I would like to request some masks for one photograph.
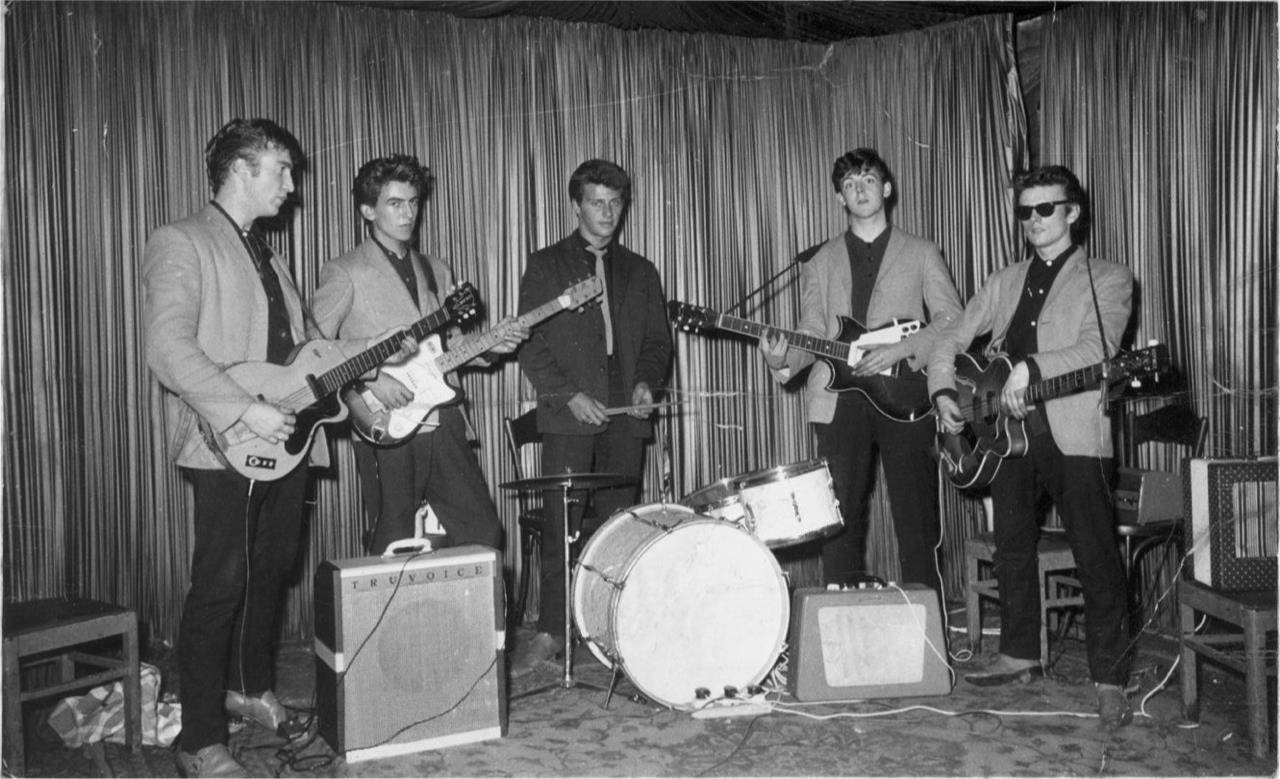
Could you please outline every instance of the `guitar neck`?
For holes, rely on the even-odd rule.
[[[529,311],[513,320],[510,324],[492,329],[467,342],[456,349],[451,350],[437,358],[436,364],[441,374],[453,371],[502,342],[509,330],[521,327],[531,327],[565,308],[560,298],[555,298]]]
[[[451,316],[444,307],[409,326],[406,330],[374,344],[362,352],[316,378],[317,399],[321,399],[340,390],[361,376],[376,368],[398,352],[406,332],[417,340],[421,340],[450,320]]]
[[[786,338],[788,346],[818,355],[833,358],[840,361],[848,361],[850,354],[850,344],[814,336],[796,331],[785,330],[725,314],[717,314],[715,324],[718,329],[759,338],[767,332],[780,333]]]
[[[1026,398],[1028,402],[1047,400],[1074,393],[1100,383],[1106,363],[1099,363],[1065,374],[1037,382],[1028,386],[1026,393]]]

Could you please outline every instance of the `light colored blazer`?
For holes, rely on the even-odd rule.
[[[416,306],[399,275],[377,243],[370,237],[356,248],[326,263],[322,269],[317,290],[312,297],[311,312],[317,327],[326,337],[346,339],[373,338],[394,327],[409,325],[440,308],[444,294],[454,286],[454,276],[447,263],[411,250],[420,305]],[[439,296],[431,293],[423,269],[429,266],[434,275]],[[437,412],[433,410],[421,432],[429,432],[437,421]],[[450,374],[445,380],[458,387],[456,375]],[[450,332],[455,335],[460,331],[453,327]]]
[[[1081,247],[1066,260],[1044,302],[1037,324],[1038,352],[1031,356],[1044,380],[1102,362],[1103,352],[1090,286],[1090,267],[1097,292],[1098,306],[1105,331],[1108,353],[1115,356],[1131,311],[1133,276],[1128,268],[1105,260],[1089,259]],[[989,357],[1001,353],[1031,262],[1025,260],[995,272],[969,302],[959,320],[940,338],[929,363],[929,393],[955,388],[955,355],[967,349],[975,337],[991,332],[992,339],[984,354]],[[1063,454],[1075,456],[1111,457],[1113,450],[1111,432],[1099,388],[1046,401],[1043,405],[1054,440]]]
[[[893,226],[868,305],[866,327],[871,330],[889,323],[894,318],[915,319],[929,324],[904,341],[912,349],[907,361],[913,369],[924,368],[938,333],[958,317],[961,310],[959,297],[937,245]],[[853,285],[845,236],[843,232],[824,243],[818,253],[801,270],[801,319],[797,330],[826,339],[834,338],[840,331],[838,316],[851,316]],[[837,395],[825,388],[831,377],[830,368],[810,353],[791,348],[787,353],[787,365],[772,374],[782,383],[812,364],[805,390],[809,421],[828,424],[834,417]]]
[[[235,227],[212,202],[188,218],[158,228],[151,234],[144,251],[144,320],[147,363],[166,390],[166,424],[170,453],[179,466],[204,469],[225,467],[205,442],[198,428],[198,417],[206,420],[216,432],[224,431],[237,421],[254,399],[225,374],[225,367],[242,361],[264,361],[267,355],[268,305],[263,285]],[[303,343],[307,336],[302,304],[287,267],[277,254],[270,261],[281,284],[295,344]],[[326,465],[329,457],[321,429],[311,450],[311,464]]]

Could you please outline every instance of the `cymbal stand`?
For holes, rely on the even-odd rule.
[[[564,600],[563,667],[563,675],[560,681],[527,691],[511,698],[513,700],[530,696],[558,687],[568,689],[579,687],[604,692],[611,696],[613,684],[607,689],[591,683],[576,681],[573,676],[572,665],[573,646],[572,641],[572,588],[570,555],[571,547],[569,510],[570,504],[569,492],[573,487],[573,474],[566,474],[564,480],[558,484],[561,494],[563,531],[562,539],[563,547]]]

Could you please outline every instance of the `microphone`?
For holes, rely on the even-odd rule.
[[[781,270],[776,273],[756,288],[742,297],[739,301],[725,311],[726,314],[731,314],[742,307],[746,302],[765,289],[780,277],[798,265],[809,262],[820,250],[824,243],[818,243],[802,251],[789,263]]]

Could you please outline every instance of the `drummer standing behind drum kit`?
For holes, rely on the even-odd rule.
[[[597,490],[593,498],[596,518],[604,519],[636,502],[646,439],[652,435],[649,406],[666,379],[672,348],[663,292],[655,267],[645,258],[620,245],[615,239],[630,202],[631,186],[627,173],[611,161],[587,160],[574,171],[567,186],[578,225],[570,236],[531,255],[521,282],[519,309],[522,313],[544,302],[585,277],[599,275],[606,289],[599,305],[556,317],[534,327],[531,338],[519,352],[520,365],[537,392],[537,427],[542,436],[542,474],[615,472],[635,481],[629,486]],[[541,548],[540,613],[537,632],[531,640],[516,645],[511,664],[511,675],[518,678],[561,651],[566,620],[562,505],[557,493],[548,493]],[[626,414],[606,414],[607,409],[634,406]],[[573,510],[577,526],[583,507]]]
[[[889,370],[919,371],[926,365],[937,334],[960,315],[960,300],[937,245],[890,225],[887,210],[895,198],[894,182],[886,164],[874,149],[858,148],[836,159],[831,177],[838,199],[848,215],[848,230],[826,241],[801,269],[801,318],[798,331],[829,339],[841,332],[840,316],[852,318],[872,331],[897,317],[925,321],[926,310],[931,318],[927,326],[895,343],[866,347],[864,356],[854,364],[853,375],[871,377]],[[823,362],[811,368],[806,387],[807,413],[816,430],[819,455],[827,459],[846,529],[824,542],[822,556],[825,583],[845,584],[866,577],[867,504],[875,482],[875,453],[878,448],[884,469],[899,552],[902,582],[922,583],[941,593],[935,548],[939,539],[936,461],[931,456],[936,422],[926,415],[913,421],[896,421],[878,412],[868,397],[857,391],[833,392],[827,388],[832,369]],[[784,384],[816,361],[811,353],[788,347],[784,336],[771,331],[760,338],[760,350],[776,379]],[[914,392],[920,383],[903,382]],[[921,402],[928,407],[927,391]]]

